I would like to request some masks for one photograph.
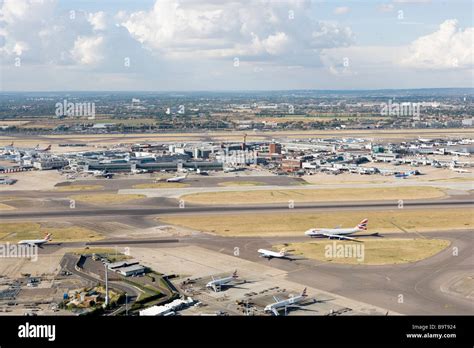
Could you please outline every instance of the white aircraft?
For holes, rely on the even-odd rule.
[[[87,174],[91,174],[95,177],[101,177],[105,178],[110,179],[112,178],[114,174],[113,173],[109,173],[104,170],[88,170],[83,172]]]
[[[358,225],[353,228],[332,228],[334,229],[326,228],[316,228],[310,229],[305,232],[305,235],[312,237],[328,237],[329,239],[333,238],[353,240],[358,240],[347,236],[356,232],[363,231],[367,230],[368,219],[363,219]]]
[[[208,282],[206,285],[207,288],[211,288],[216,292],[220,291],[221,287],[224,285],[226,285],[231,282],[237,278],[238,278],[237,271],[237,269],[231,276],[218,279],[214,279],[211,275],[212,281]]]
[[[452,156],[453,155],[460,156],[464,156],[469,157],[470,155],[471,154],[467,152],[451,151]]]
[[[465,169],[457,168],[453,165],[451,165],[450,168],[452,171],[459,173],[470,173],[470,171]]]
[[[288,258],[288,254],[286,253],[285,249],[281,249],[280,252],[271,251],[271,250],[262,249],[258,249],[258,251],[257,251],[260,255],[260,257],[263,257],[269,259],[269,260],[273,258],[287,259],[291,260],[293,259]]]
[[[179,176],[171,178],[166,179],[166,182],[180,182],[187,178],[187,174],[188,176],[187,172],[184,176]]]
[[[291,297],[285,300],[281,300],[274,296],[273,297],[275,301],[276,302],[268,305],[264,308],[264,312],[271,312],[276,316],[280,315],[279,314],[279,310],[284,309],[285,309],[285,313],[288,308],[299,308],[301,307],[296,305],[296,304],[303,301],[307,296],[306,292],[306,288],[305,288],[300,295]]]
[[[40,246],[46,243],[51,240],[52,235],[51,233],[47,233],[44,238],[45,239],[29,240],[22,240],[17,243],[20,245],[39,246]]]

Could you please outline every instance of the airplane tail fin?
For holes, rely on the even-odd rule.
[[[302,297],[306,297],[307,295],[307,288],[304,288],[301,294]]]
[[[362,230],[367,230],[368,220],[367,218],[363,220],[356,226],[357,229]]]
[[[286,249],[284,248],[282,248],[279,253],[280,253],[281,256],[285,256],[286,254]]]
[[[51,240],[52,234],[51,233],[47,233],[45,236],[45,240]]]
[[[238,278],[237,271],[236,269],[232,275],[232,278],[235,278],[233,279]]]

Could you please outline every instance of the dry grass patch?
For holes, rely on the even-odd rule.
[[[54,190],[62,192],[75,191],[89,191],[100,190],[104,188],[102,185],[66,185],[62,186],[56,186]]]
[[[319,261],[343,264],[379,265],[409,263],[414,262],[428,258],[442,251],[450,245],[450,241],[439,239],[389,239],[382,238],[378,239],[364,239],[362,244],[348,241],[321,240],[313,242],[290,243],[286,245],[277,245],[273,247],[277,249],[284,247],[294,255],[301,255],[306,258],[314,259]]]
[[[180,197],[186,202],[197,204],[243,204],[286,203],[290,200],[297,202],[319,202],[342,201],[392,200],[397,203],[400,199],[404,200],[417,199],[428,199],[444,197],[445,193],[442,189],[433,187],[389,187],[385,188],[347,188],[325,189],[296,189],[274,190],[263,190],[220,192],[212,192],[188,194]]]
[[[384,210],[367,212],[361,211],[328,212],[304,213],[286,212],[280,214],[266,213],[189,215],[175,216],[171,215],[158,218],[161,222],[225,236],[286,236],[303,235],[304,231],[314,227],[333,228],[339,225],[343,227],[354,227],[364,218],[369,218],[368,233],[388,233],[401,232],[394,224],[401,227],[409,232],[431,232],[451,230],[461,230],[474,228],[473,209],[455,209],[448,209]]]
[[[16,208],[6,204],[2,203],[0,203],[0,210],[15,210]]]
[[[98,240],[104,238],[101,234],[95,231],[86,228],[74,226],[60,227],[56,227],[52,228],[48,227],[44,227],[41,223],[27,222],[23,223],[0,223],[0,242],[17,242],[26,239],[38,239],[43,238],[46,233],[53,233],[53,242],[80,241]]]
[[[88,203],[93,204],[119,204],[141,199],[146,198],[146,195],[136,194],[105,194],[99,193],[101,194],[83,194],[73,195],[69,197],[69,198],[78,202]]]

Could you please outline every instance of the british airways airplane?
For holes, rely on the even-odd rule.
[[[45,239],[29,240],[22,240],[18,242],[19,245],[40,246],[46,243],[51,240],[52,235],[51,233],[47,233],[44,238]]]
[[[284,309],[293,308],[300,308],[297,304],[301,302],[306,299],[307,296],[306,291],[306,287],[301,294],[297,296],[291,297],[285,300],[281,300],[274,296],[273,299],[274,297],[275,302],[266,306],[264,309],[264,312],[271,312],[276,316],[280,315],[279,314],[279,310]]]
[[[367,230],[368,219],[363,219],[358,225],[353,228],[315,228],[307,230],[304,234],[310,237],[326,237],[330,239],[333,238],[339,239],[358,240],[347,236],[354,233]]]

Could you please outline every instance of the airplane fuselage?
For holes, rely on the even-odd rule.
[[[334,235],[349,235],[359,231],[361,231],[357,228],[336,228],[334,229],[311,229],[305,232],[305,234],[312,237],[313,236]]]
[[[281,258],[285,257],[285,254],[282,253],[264,249],[259,249],[257,252],[262,255],[259,255],[263,257],[274,258]]]
[[[206,287],[208,287],[219,286],[224,285],[230,282],[234,279],[231,275],[230,277],[223,278],[214,280],[207,283]]]
[[[35,245],[39,246],[44,244],[49,240],[23,240],[18,242],[19,245]]]
[[[288,298],[290,299],[283,300],[267,305],[264,309],[265,312],[274,312],[272,311],[277,310],[280,308],[284,308],[288,306],[296,304],[304,300],[305,296],[300,295],[293,297]]]

